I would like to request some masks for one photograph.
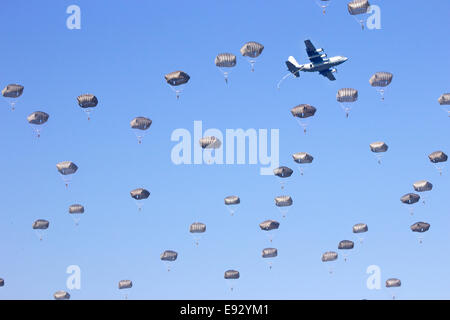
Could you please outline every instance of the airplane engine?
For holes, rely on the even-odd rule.
[[[323,48],[320,48],[315,50],[317,51],[315,52],[319,53],[324,51]]]
[[[333,73],[337,73],[337,69],[336,68],[332,68],[331,71]]]

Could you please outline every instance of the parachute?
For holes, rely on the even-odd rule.
[[[277,176],[281,178],[287,178],[291,176],[293,172],[294,171],[290,168],[285,166],[281,166],[279,167],[274,169],[273,171],[275,176]],[[281,185],[281,189],[284,189],[284,181],[280,181]]]
[[[430,226],[430,224],[425,222],[417,222],[412,225],[411,225],[410,229],[414,232],[416,232],[420,234],[425,232],[429,230]],[[423,242],[423,238],[422,236],[418,236],[419,243],[421,243]]]
[[[221,141],[217,138],[213,136],[207,136],[200,139],[199,138],[199,143],[202,148],[205,149],[216,149],[220,148],[221,144]]]
[[[225,71],[224,68],[228,69],[234,67],[236,64],[236,57],[234,54],[228,53],[222,53],[218,55],[217,55],[215,59],[215,64],[223,74],[225,79],[225,82],[228,83],[228,77],[230,73],[230,71]]]
[[[408,204],[412,204],[416,203],[420,200],[420,196],[417,194],[413,193],[409,193],[404,195],[400,198],[400,199],[402,203]]]
[[[368,13],[370,6],[370,4],[368,0],[354,0],[350,2],[349,2],[347,6],[348,6],[348,13],[356,18],[355,19],[361,26],[364,31],[364,24],[366,20],[367,19],[363,16]],[[354,16],[356,16],[357,15],[361,16],[360,20]]]
[[[321,8],[322,8],[324,16],[326,12],[326,8],[329,6],[331,1],[329,0],[316,0],[316,4]]]
[[[276,248],[266,248],[262,250],[262,258],[273,258],[277,257],[278,253],[278,252]],[[272,264],[273,263],[269,262],[269,269],[272,269]]]
[[[280,224],[278,221],[272,220],[267,220],[259,224],[260,229],[264,231],[268,231],[270,243],[273,239],[273,232],[270,232],[270,231],[278,229]]]
[[[186,73],[182,71],[175,71],[165,75],[165,79],[167,83],[171,86],[171,89],[175,92],[177,100],[179,97],[184,88],[184,87],[188,82],[190,80],[190,76]]]
[[[133,285],[131,280],[122,280],[118,282],[118,287],[121,291],[121,289],[127,289],[132,288]]]
[[[401,281],[399,279],[395,278],[389,278],[391,279],[387,279],[385,283],[386,288],[392,288],[401,287]],[[392,298],[395,299],[395,295],[392,295]]]
[[[337,260],[338,258],[338,253],[337,253],[333,251],[329,251],[324,253],[323,252],[322,259],[321,257],[322,262],[332,262]],[[332,266],[330,266],[329,271],[330,275],[331,274],[333,273],[333,269]]]
[[[353,233],[359,235],[358,238],[361,244],[362,243],[363,243],[364,238],[360,235],[358,234],[364,233],[368,231],[368,227],[367,224],[363,223],[357,223],[359,224],[355,224],[352,229]]]
[[[420,180],[422,181],[418,181],[413,184],[413,187],[416,192],[422,192],[431,191],[433,187],[433,185],[429,182],[425,180]],[[425,201],[423,198],[423,202],[425,203]]]
[[[291,197],[286,195],[282,195],[284,196],[279,196],[274,199],[275,200],[275,204],[283,215],[283,217],[285,217],[288,211],[288,209],[293,203],[293,201]]]
[[[92,94],[83,94],[77,97],[78,104],[88,116],[88,120],[90,120],[90,115],[94,107],[96,107],[98,103],[98,100],[96,96]]]
[[[78,216],[81,214],[84,214],[84,206],[83,206],[79,204],[74,204],[69,206],[69,214],[71,214],[76,226],[78,226],[80,219]]]
[[[448,117],[450,117],[450,107],[448,107],[450,104],[450,93],[443,93],[438,99],[439,104],[442,106],[445,106],[443,107],[444,111],[448,114]]]
[[[430,227],[430,224],[423,222],[419,222],[415,223],[410,227],[413,232],[417,232],[422,233],[428,231]]]
[[[147,190],[143,188],[138,188],[131,191],[130,194],[133,199],[137,200],[136,203],[137,206],[139,211],[141,211],[143,206],[143,203],[139,200],[144,200],[148,198],[150,196],[150,192]]]
[[[2,278],[0,278],[0,287],[3,287],[5,283],[4,279]]]
[[[58,163],[56,166],[58,171],[62,176],[64,182],[67,188],[69,184],[71,181],[71,175],[73,175],[78,169],[77,165],[74,163],[70,161],[65,161]]]
[[[167,266],[167,270],[170,271],[170,268],[169,263],[174,261],[177,259],[178,255],[178,253],[174,251],[170,250],[166,250],[160,255],[160,259],[164,262],[165,262]]]
[[[251,71],[254,72],[254,64],[256,63],[255,58],[259,57],[261,54],[264,48],[264,47],[261,43],[251,41],[244,44],[240,50],[241,54],[245,57],[249,58],[249,62],[251,66]]]
[[[32,226],[40,240],[42,241],[44,236],[44,230],[48,229],[49,225],[49,221],[43,219],[39,219],[35,221],[34,222]]]
[[[400,198],[400,201],[405,204],[411,205],[416,203],[420,200],[420,196],[417,194],[413,193],[409,193],[404,195]],[[410,215],[414,215],[414,211],[412,207],[410,209]]]
[[[227,196],[224,200],[224,202],[231,215],[232,217],[236,211],[235,206],[235,205],[240,204],[240,198],[237,196],[233,195],[231,196]]]
[[[70,294],[65,291],[58,291],[54,293],[54,296],[53,294],[55,300],[69,300],[70,298]]]
[[[370,78],[369,82],[372,87],[378,87],[377,91],[379,92],[381,96],[381,100],[384,101],[384,96],[385,90],[384,88],[388,86],[391,82],[393,78],[393,74],[389,72],[377,72]]]
[[[207,161],[208,165],[212,163],[213,154],[215,153],[214,149],[220,149],[222,142],[217,138],[213,136],[206,136],[200,139],[199,138],[199,143],[202,149],[206,150],[211,153],[210,154],[206,156],[209,156],[209,159]],[[205,153],[203,156],[205,157]]]
[[[339,103],[340,103],[342,108],[345,113],[347,118],[349,117],[349,113],[351,109],[351,104],[357,101],[358,97],[358,92],[356,89],[350,88],[343,88],[338,90],[336,98]]]
[[[343,240],[339,242],[338,247],[339,250],[349,250],[354,248],[354,242],[349,240]],[[347,261],[348,254],[344,253],[343,255],[344,257],[344,261]]]
[[[227,270],[224,275],[224,279],[229,280],[236,280],[240,278],[240,274],[239,271],[233,270]],[[233,285],[231,283],[230,285],[230,290],[233,291],[234,289]]]
[[[192,235],[193,234],[196,246],[198,246],[201,234],[205,232],[206,230],[206,226],[204,223],[196,222],[190,225],[189,231]]]
[[[442,151],[435,151],[428,155],[429,160],[433,163],[437,170],[439,171],[440,175],[442,175],[442,170],[443,168],[442,163],[447,161],[448,160],[448,156]],[[441,165],[438,164],[441,163]]]
[[[38,138],[40,137],[41,128],[40,127],[48,121],[49,116],[47,113],[40,111],[36,111],[31,114],[27,117],[27,121],[31,124]]]
[[[10,105],[13,111],[15,110],[15,106],[17,102],[17,98],[21,96],[23,93],[24,88],[22,85],[16,84],[8,84],[1,92],[3,97],[12,99],[11,100]]]
[[[148,118],[144,117],[135,117],[130,123],[131,128],[134,129],[139,144],[141,144],[143,138],[145,134],[147,129],[151,126],[152,122],[152,120]]]
[[[301,175],[303,175],[304,171],[303,163],[304,164],[308,164],[313,162],[314,157],[309,154],[305,152],[299,152],[292,155],[293,159],[296,163],[300,164],[299,168],[300,170]]]
[[[308,104],[301,104],[291,109],[291,113],[303,129],[303,130],[306,135],[306,128],[308,125],[307,121],[304,119],[314,116],[317,110],[315,107]]]
[[[381,164],[382,154],[388,150],[388,145],[384,142],[374,142],[370,144],[370,148],[373,153],[375,153],[378,163]]]
[[[119,290],[128,289],[132,288],[133,285],[131,280],[121,280],[120,282],[119,280],[118,286]],[[124,299],[128,299],[128,294],[124,294]]]

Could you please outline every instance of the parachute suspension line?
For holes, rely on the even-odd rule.
[[[381,154],[377,153],[375,155],[377,159],[378,164],[381,164],[382,156]]]
[[[306,134],[307,130],[308,123],[307,125],[307,123],[300,120],[300,118],[296,117],[295,117],[298,123],[303,129],[304,134]]]
[[[178,86],[176,90],[173,86],[172,86],[168,84],[167,84],[176,95],[176,97],[178,100],[183,90],[183,88],[179,86]]]
[[[254,68],[256,61],[257,60],[251,59],[246,59],[251,66],[251,72],[254,72]]]
[[[66,188],[68,188],[70,183],[71,183],[71,179],[70,175],[63,175],[62,177],[63,181],[65,184]]]
[[[380,90],[376,90],[379,92],[381,96],[381,101],[384,101],[384,94],[385,90],[383,89],[378,89]]]
[[[15,111],[15,106],[17,102],[18,101],[12,101],[9,103],[11,107],[11,111]]]
[[[442,173],[443,167],[438,166],[437,164],[433,163],[433,164],[438,171],[440,175],[441,177],[442,175]]]
[[[364,30],[364,27],[365,19],[359,19],[355,16],[353,16],[356,21],[361,25],[362,30]]]

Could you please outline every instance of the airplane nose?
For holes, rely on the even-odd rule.
[[[343,60],[344,62],[348,60],[348,58],[347,57],[343,57]]]

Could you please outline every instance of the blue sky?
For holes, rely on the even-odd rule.
[[[362,30],[346,10],[346,1],[333,0],[325,16],[314,1],[230,1],[222,2],[200,1],[19,1],[4,1],[0,15],[3,48],[0,52],[1,87],[18,82],[26,87],[13,113],[2,98],[0,140],[3,152],[0,158],[2,217],[0,276],[6,280],[0,291],[0,299],[51,299],[56,290],[66,290],[66,266],[77,265],[81,267],[81,290],[71,290],[72,299],[121,299],[117,281],[128,278],[134,282],[128,297],[142,299],[380,299],[391,297],[387,289],[367,290],[367,266],[379,265],[383,282],[394,276],[403,280],[397,296],[403,299],[449,299],[448,267],[450,170],[440,176],[426,156],[437,149],[449,153],[449,120],[436,101],[441,94],[449,91],[448,2],[372,1],[381,8],[381,30]],[[304,150],[316,157],[303,176],[296,170],[282,191],[276,177],[259,175],[260,165],[173,165],[170,156],[174,144],[169,137],[176,128],[193,129],[193,120],[203,120],[203,128],[280,129],[280,164],[297,168],[290,155]],[[309,38],[330,56],[343,55],[350,59],[338,69],[335,83],[316,74],[302,74],[300,78],[286,80],[279,91],[275,85],[285,73],[284,61],[291,54],[301,63],[307,61],[303,41]],[[340,239],[355,240],[351,227],[358,222],[366,222],[370,228],[362,247],[358,243],[348,262],[338,259],[333,276],[320,258],[323,252],[336,249]],[[426,196],[426,203],[417,203],[413,218],[398,198],[412,190],[412,183],[426,178],[435,186]],[[300,103],[312,103],[318,110],[305,136],[289,110]],[[164,81],[163,75],[180,68],[192,77],[179,101]],[[216,54],[230,51],[239,57],[227,87],[213,62]],[[337,89],[350,86],[359,90],[359,99],[347,120],[335,98]],[[367,81],[376,71],[390,71],[395,75],[383,102]],[[256,65],[254,74],[238,50],[246,41],[258,41],[266,46]],[[128,122],[138,115],[154,120],[142,145],[138,145]],[[51,114],[39,140],[35,138],[25,116],[37,110]],[[54,165],[68,159],[80,166],[67,191]],[[100,101],[89,122],[76,102],[77,95],[90,92],[96,95]],[[66,8],[73,3],[81,7],[81,30],[66,29]],[[282,222],[272,245],[257,225],[268,218]],[[274,197],[284,193],[292,196],[294,203],[284,220],[274,204]],[[141,186],[152,192],[140,213],[128,192]],[[380,166],[369,149],[369,142],[383,140],[390,146]],[[421,246],[408,227],[419,220],[432,224]],[[207,230],[196,249],[188,228],[193,221],[205,222]],[[83,203],[86,211],[77,229],[67,211],[70,204]],[[236,214],[231,218],[223,203],[224,196],[238,194],[242,201]],[[33,221],[40,218],[51,221],[44,240],[40,242],[31,227]],[[167,248],[180,253],[170,273],[158,257]],[[222,273],[229,268],[241,271],[234,292],[230,292]],[[261,249],[272,246],[279,249],[271,271],[261,256]]]

